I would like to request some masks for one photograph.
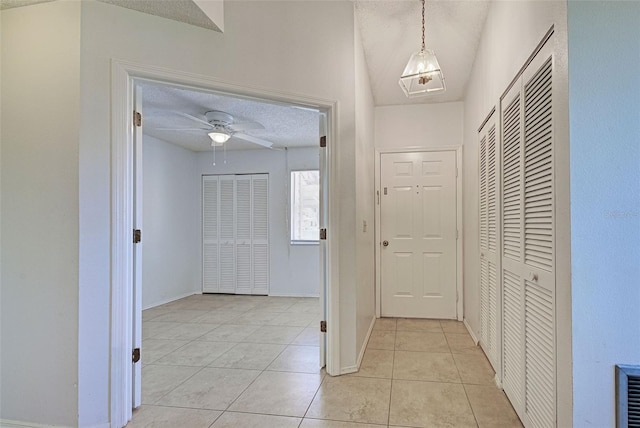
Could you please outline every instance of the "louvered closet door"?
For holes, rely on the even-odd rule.
[[[236,177],[236,195],[235,199],[236,207],[236,261],[235,265],[236,279],[236,294],[252,294],[252,244],[251,221],[251,196],[252,180],[251,175],[241,175]]]
[[[235,232],[235,222],[236,218],[235,205],[235,175],[220,175],[219,180],[219,271],[220,284],[219,291],[222,293],[236,293],[236,273]]]
[[[479,132],[480,188],[480,247],[481,257],[480,264],[481,306],[481,326],[480,343],[494,368],[497,372],[500,365],[499,356],[499,312],[498,257],[497,249],[499,237],[497,231],[498,217],[497,194],[499,181],[497,153],[496,114],[492,113]]]
[[[252,293],[267,295],[269,290],[269,218],[268,214],[269,208],[269,200],[268,193],[269,183],[267,174],[258,174],[252,176],[252,217],[253,255],[252,259],[253,267],[253,284]]]
[[[203,176],[203,292],[267,295],[269,290],[268,174],[255,174],[253,175],[237,175]]]
[[[203,241],[203,292],[207,293],[215,293],[219,292],[219,282],[218,223],[218,176],[202,176]]]
[[[502,100],[503,138],[502,142],[503,176],[503,245],[502,249],[503,325],[503,383],[505,391],[525,425],[529,427],[550,427],[556,424],[555,315],[554,195],[553,148],[553,74],[552,41],[548,41],[524,72],[520,79]]]

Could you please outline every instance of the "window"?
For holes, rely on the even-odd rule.
[[[309,170],[307,171],[291,171],[291,244],[315,243],[319,241],[319,170]]]

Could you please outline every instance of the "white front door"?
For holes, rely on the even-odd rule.
[[[381,315],[388,317],[401,317],[453,319],[457,318],[456,301],[456,241],[457,237],[456,180],[456,151],[438,151],[434,152],[395,153],[381,154],[381,269]]]

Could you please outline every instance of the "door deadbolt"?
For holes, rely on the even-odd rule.
[[[384,240],[382,244],[383,244],[384,247],[387,247],[389,244],[390,243],[386,240]]]

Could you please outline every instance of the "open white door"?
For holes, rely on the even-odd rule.
[[[327,154],[326,142],[327,128],[327,122],[326,113],[320,111],[319,120],[319,134],[321,143],[319,153],[319,170],[320,188],[319,203],[320,207],[319,216],[319,226],[321,230],[327,228],[328,210],[327,211],[328,191]],[[319,239],[320,267],[320,287],[319,294],[321,319],[327,321],[327,303],[326,299],[327,293],[327,279],[328,268],[327,263],[328,259],[327,254],[328,250],[327,241],[323,239]],[[320,331],[319,350],[320,353],[319,360],[321,368],[326,366],[326,350],[327,334]],[[324,140],[325,144],[321,144]]]
[[[142,228],[143,201],[142,194],[142,125],[141,121],[142,101],[142,88],[136,85],[134,89],[134,113],[133,148],[134,172],[133,199],[133,221],[134,233],[133,288],[133,297],[132,301],[133,321],[132,348],[134,352],[132,375],[132,407],[137,409],[141,404],[142,364],[141,360],[135,361],[135,350],[138,350],[138,359],[140,355],[142,336],[142,244],[139,234]]]

